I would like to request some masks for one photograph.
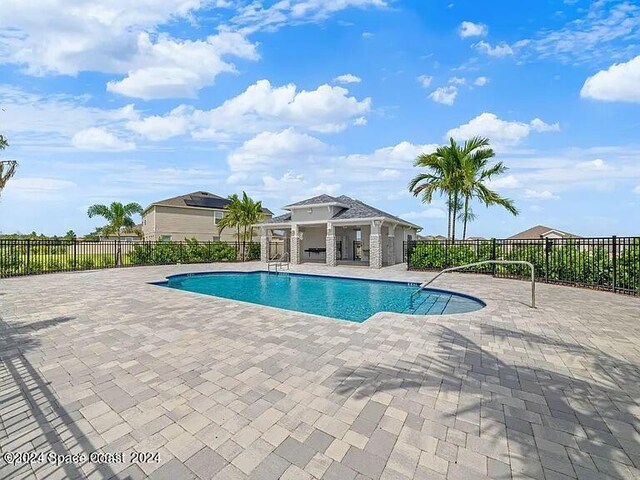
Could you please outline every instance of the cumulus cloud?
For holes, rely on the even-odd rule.
[[[558,131],[560,128],[559,124],[548,124],[537,118],[528,123],[502,120],[492,113],[484,113],[479,115],[467,123],[448,131],[447,137],[463,140],[476,136],[488,137],[493,144],[500,145],[514,145],[519,143],[526,139],[532,131],[543,132]]]
[[[500,177],[489,180],[488,185],[493,189],[516,189],[521,187],[522,185],[521,181],[514,175],[508,175]]]
[[[544,200],[556,199],[560,198],[549,190],[543,190],[526,189],[523,196],[529,198]]]
[[[361,167],[381,169],[411,169],[417,156],[424,154],[429,154],[434,152],[438,145],[432,144],[415,144],[405,141],[403,141],[394,146],[384,147],[376,150],[370,154],[351,154],[340,158],[339,163],[351,167]]]
[[[336,83],[347,84],[355,83],[359,83],[362,81],[361,78],[355,75],[348,73],[350,74],[344,74],[337,77],[332,80]]]
[[[489,79],[487,77],[483,76],[478,76],[474,82],[474,85],[479,86],[481,87],[486,85],[489,83]]]
[[[300,90],[293,83],[276,88],[267,80],[261,80],[247,88],[244,92],[213,109],[205,111],[182,106],[163,116],[153,116],[140,118],[128,125],[131,129],[150,138],[166,135],[167,130],[176,135],[189,131],[193,137],[203,139],[219,139],[227,134],[252,133],[267,129],[283,128],[293,126],[319,132],[337,132],[345,129],[350,123],[363,124],[366,119],[361,118],[371,110],[371,98],[359,100],[349,94],[348,90],[339,86],[322,85],[312,91]]]
[[[423,88],[428,88],[432,84],[433,78],[432,76],[424,75],[420,75],[417,79],[420,84]]]
[[[455,77],[451,77],[448,82],[452,85],[465,85],[466,83],[466,78],[454,76]]]
[[[481,41],[473,45],[475,48],[482,53],[492,57],[502,57],[509,56],[514,54],[513,48],[504,42],[497,44],[493,46],[487,42]]]
[[[104,151],[126,151],[135,149],[135,144],[118,138],[113,134],[109,132],[104,128],[100,127],[93,127],[78,132],[72,137],[71,142],[74,147],[81,150]]]
[[[32,75],[60,74],[76,76],[79,72],[90,71],[126,76],[108,83],[107,90],[123,95],[145,99],[193,96],[203,86],[212,84],[219,73],[236,71],[234,65],[225,59],[232,57],[253,60],[258,58],[255,46],[239,33],[224,31],[204,39],[188,40],[174,38],[165,33],[157,33],[160,27],[173,21],[188,19],[209,2],[202,0],[159,0],[152,2],[134,2],[124,6],[115,1],[97,3],[89,0],[61,0],[54,2],[35,0],[26,3],[20,0],[3,1],[3,13],[0,17],[0,62],[23,65],[25,73]]]
[[[454,104],[455,101],[458,94],[458,90],[456,86],[450,85],[452,86],[440,87],[433,91],[428,97],[435,102],[450,106]]]
[[[318,139],[307,134],[297,132],[293,127],[279,132],[263,132],[246,141],[238,148],[228,155],[228,166],[233,175],[239,172],[246,174],[233,177],[232,181],[243,180],[248,172],[266,171],[291,163],[289,162],[301,163],[313,155],[325,152],[328,146]]]
[[[640,184],[638,185],[634,188],[633,192],[637,194],[640,194]]]
[[[600,71],[586,80],[580,92],[581,98],[589,98],[602,101],[608,101],[631,102],[640,103],[640,55],[625,63],[620,63],[612,65],[606,70]]]
[[[463,21],[460,26],[458,31],[460,38],[465,38],[479,36],[486,36],[488,32],[488,27],[484,24],[467,21]]]
[[[52,200],[57,197],[62,195],[70,189],[76,186],[75,182],[61,179],[45,177],[17,177],[7,183],[6,192],[7,198],[14,198],[28,202],[38,202],[44,200]]]

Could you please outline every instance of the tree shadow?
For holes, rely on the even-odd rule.
[[[502,360],[466,336],[450,328],[442,327],[434,333],[438,338],[433,355],[418,355],[414,362],[399,361],[395,365],[367,364],[354,368],[342,368],[335,373],[336,393],[361,399],[370,398],[377,392],[394,392],[399,396],[427,395],[439,400],[442,394],[461,400],[440,412],[448,425],[456,425],[460,420],[471,419],[483,424],[476,430],[482,437],[483,448],[488,453],[504,450],[505,454],[500,460],[510,464],[514,474],[522,474],[535,478],[543,478],[547,469],[573,476],[587,475],[596,471],[616,477],[627,478],[640,472],[640,438],[639,399],[640,371],[637,365],[594,348],[526,332],[521,332],[482,324],[479,333],[483,341],[493,336],[492,350],[500,348],[500,341],[517,344]],[[534,353],[546,349],[550,355],[561,352],[575,363],[567,366],[558,360],[557,369],[535,364],[535,358],[529,358],[531,366],[519,361],[517,342],[527,343],[528,350]],[[478,330],[469,332],[470,336],[478,336]],[[485,422],[491,429],[483,431]]]
[[[19,429],[9,434],[6,430],[0,438],[6,440],[12,452],[25,452],[34,451],[34,440],[38,442],[35,450],[45,453],[53,452],[59,456],[82,453],[88,458],[90,453],[96,451],[91,442],[77,425],[73,417],[58,400],[46,380],[28,360],[26,354],[31,350],[37,349],[41,343],[34,333],[72,321],[76,317],[68,316],[59,316],[51,319],[21,324],[10,324],[0,317],[0,380],[2,387],[0,394],[0,403],[4,407],[0,412],[0,427],[6,429],[11,425]],[[89,464],[93,470],[83,471],[79,463],[64,463],[58,466],[49,464],[23,464],[11,465],[1,461],[0,466],[0,478],[11,478],[29,476],[58,476],[62,473],[65,478],[75,479],[89,476],[106,479],[120,479],[108,464]]]

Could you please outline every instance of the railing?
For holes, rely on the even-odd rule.
[[[243,261],[258,260],[260,256],[260,244],[256,242],[199,242],[192,240],[181,242],[111,241],[49,240],[35,239],[16,240],[11,239],[0,239],[0,278],[14,276],[132,266]]]
[[[535,269],[533,264],[527,261],[507,260],[488,260],[455,267],[451,267],[443,270],[431,279],[421,284],[417,290],[412,293],[410,299],[412,300],[415,295],[427,287],[442,275],[446,273],[466,269],[488,264],[513,264],[526,265],[530,267],[531,277],[531,308],[536,308],[535,293]]]
[[[519,240],[501,239],[456,241],[454,245],[447,241],[424,240],[405,242],[404,248],[409,270],[437,270],[490,260],[507,260],[526,261],[534,265],[534,274],[537,281],[591,288],[632,295],[640,295],[640,237],[613,237],[591,238],[545,238],[529,240]],[[481,264],[469,270],[473,273],[487,274],[505,278],[526,278],[527,274],[520,265]]]
[[[289,253],[285,252],[283,255],[277,256],[273,258],[267,262],[268,272],[271,272],[271,267],[273,266],[275,270],[275,273],[278,273],[278,268],[281,268],[286,265],[288,271],[290,266]]]

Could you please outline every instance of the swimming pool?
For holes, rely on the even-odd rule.
[[[361,323],[377,312],[393,312],[423,315],[438,315],[471,312],[482,308],[486,305],[481,300],[465,295],[442,290],[426,289],[417,294],[411,299],[411,294],[416,291],[418,284],[414,283],[372,280],[289,273],[270,273],[262,271],[252,272],[223,272],[184,274],[167,277],[167,281],[156,284],[166,287],[225,298],[352,321]]]

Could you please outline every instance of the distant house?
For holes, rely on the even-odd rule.
[[[416,239],[421,227],[355,199],[343,195],[335,197],[327,195],[320,195],[282,207],[290,213],[266,220],[256,226],[261,229],[261,257],[264,262],[269,258],[270,245],[273,241],[275,233],[285,236],[285,251],[289,254],[292,263],[321,262],[331,266],[342,264],[368,265],[375,268],[403,262],[403,242]]]
[[[518,233],[508,238],[510,240],[528,240],[545,238],[558,239],[581,238],[580,236],[560,230],[541,225],[539,225]]]
[[[144,240],[155,241],[181,241],[194,238],[199,241],[236,241],[236,230],[229,228],[220,233],[217,224],[226,213],[225,207],[230,204],[229,200],[220,196],[204,191],[199,191],[174,197],[152,203],[142,213],[142,228]],[[272,212],[263,207],[263,214],[265,219],[272,218]]]
[[[141,231],[142,233],[142,224],[137,224],[139,225],[135,225],[131,231],[122,232],[119,238],[116,234],[104,235],[100,235],[99,238],[100,241],[115,241],[119,239],[122,242],[132,242],[142,240]]]
[[[418,235],[417,238],[419,240],[438,241],[446,241],[447,237],[440,235],[430,235],[426,236]]]

